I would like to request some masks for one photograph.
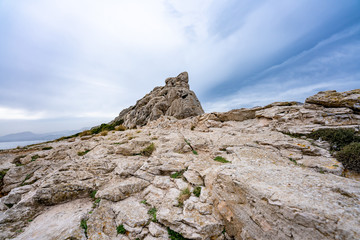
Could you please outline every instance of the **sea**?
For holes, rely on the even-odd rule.
[[[18,147],[18,146],[23,147],[28,145],[35,144],[43,142],[46,142],[46,140],[34,140],[32,141],[22,141],[6,142],[0,142],[0,150],[6,149],[10,149]]]

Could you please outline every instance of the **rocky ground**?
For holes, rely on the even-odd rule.
[[[19,149],[0,151],[0,170],[7,170],[3,178],[0,202],[0,239],[140,239],[360,239],[360,180],[356,174],[345,172],[341,163],[331,156],[327,142],[310,140],[305,137],[295,138],[285,133],[307,133],[323,127],[342,127],[358,129],[360,124],[360,116],[355,109],[348,106],[327,107],[314,101],[306,104],[292,103],[277,103],[264,107],[234,110],[229,112],[205,114],[180,120],[170,116],[162,116],[142,127],[87,136],[80,136]]]

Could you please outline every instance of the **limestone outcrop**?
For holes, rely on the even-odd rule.
[[[178,119],[182,119],[203,114],[204,112],[199,101],[194,92],[190,90],[188,82],[189,80],[187,72],[183,72],[176,77],[167,78],[165,81],[166,85],[162,87],[156,87],[148,94],[138,101],[135,105],[121,111],[118,117],[113,121],[124,121],[123,125],[129,128],[133,128],[137,126],[143,126],[150,121],[158,119],[161,116],[173,116]]]
[[[25,148],[0,151],[0,171],[2,175],[0,206],[0,239],[120,239],[124,240],[135,239],[169,239],[177,233],[188,239],[360,239],[360,175],[344,170],[344,166],[332,156],[328,144],[308,138],[289,136],[289,133],[303,133],[322,128],[350,128],[358,130],[360,123],[359,113],[348,107],[325,107],[319,103],[273,103],[264,107],[234,110],[224,113],[208,113],[184,119],[163,115],[139,128],[73,138],[30,146]],[[185,84],[180,78],[176,80],[174,84]]]
[[[344,92],[337,92],[334,90],[328,91],[324,91],[317,93],[317,94],[306,99],[305,103],[316,104],[321,105],[327,107],[339,107],[339,108],[343,107],[350,108],[357,111],[360,111],[360,89],[355,89],[355,90]]]

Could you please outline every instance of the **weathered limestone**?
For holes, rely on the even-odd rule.
[[[327,107],[343,107],[350,108],[354,110],[359,111],[360,109],[360,89],[355,89],[355,90],[344,92],[336,92],[335,90],[331,91],[326,91],[320,92],[315,95],[308,98],[307,98],[305,102],[308,103],[320,105]]]
[[[326,142],[309,140],[305,137],[295,138],[283,133],[307,133],[315,129],[327,127],[345,127],[357,129],[360,124],[359,113],[352,108],[344,106],[334,108],[312,103],[301,104],[293,102],[283,103],[274,103],[264,107],[234,110],[226,113],[214,113],[182,119],[171,116],[163,115],[138,129],[109,132],[107,136],[95,135],[86,139],[79,137],[57,142],[46,143],[53,148],[48,151],[41,150],[45,145],[32,146],[26,149],[14,149],[0,152],[0,171],[7,169],[1,188],[0,209],[0,239],[87,239],[124,239],[169,239],[168,228],[189,239],[360,239],[360,233],[360,189],[359,178],[350,179],[342,166],[329,152],[329,146]],[[168,79],[164,88],[188,88],[186,74]],[[153,142],[155,149],[149,157],[138,153]],[[213,161],[218,156],[225,158],[227,163]],[[80,227],[80,221],[87,222],[87,231]],[[202,188],[198,198],[194,193],[196,187]],[[118,233],[117,228],[121,229],[126,234]]]
[[[203,114],[204,112],[199,101],[194,92],[190,90],[188,82],[188,72],[184,72],[175,77],[165,79],[166,86],[162,87],[157,87],[152,91],[141,99],[137,101],[136,105],[123,110],[114,121],[118,121],[123,120],[126,127],[131,128],[138,126],[142,126],[146,124],[150,121],[155,120],[164,115],[169,116],[173,116],[178,119],[182,119],[193,116],[197,116]]]

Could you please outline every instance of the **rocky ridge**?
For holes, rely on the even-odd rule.
[[[170,77],[165,80],[166,85],[162,87],[155,87],[150,93],[145,95],[142,99],[138,100],[136,104],[120,112],[119,116],[115,118],[113,122],[123,122],[123,125],[129,128],[140,127],[145,125],[149,122],[157,119],[162,116],[173,116],[178,119],[182,119],[203,114],[204,112],[199,101],[194,92],[190,90],[188,82],[189,81],[187,72],[183,72],[176,77]]]
[[[248,109],[238,109],[223,113],[209,113],[181,119],[163,114],[153,121],[147,115],[146,126],[124,131],[111,131],[105,137],[100,134],[82,137],[78,136],[70,139],[0,152],[0,170],[7,170],[3,179],[0,202],[0,239],[147,239],[169,239],[169,235],[178,233],[187,239],[360,239],[360,185],[358,176],[344,177],[343,165],[332,157],[327,142],[291,137],[287,133],[308,133],[319,128],[351,128],[359,130],[360,116],[357,110],[347,104],[327,106],[313,97],[303,105],[295,102],[274,103],[267,106]],[[125,117],[124,121],[133,127],[130,118]]]

